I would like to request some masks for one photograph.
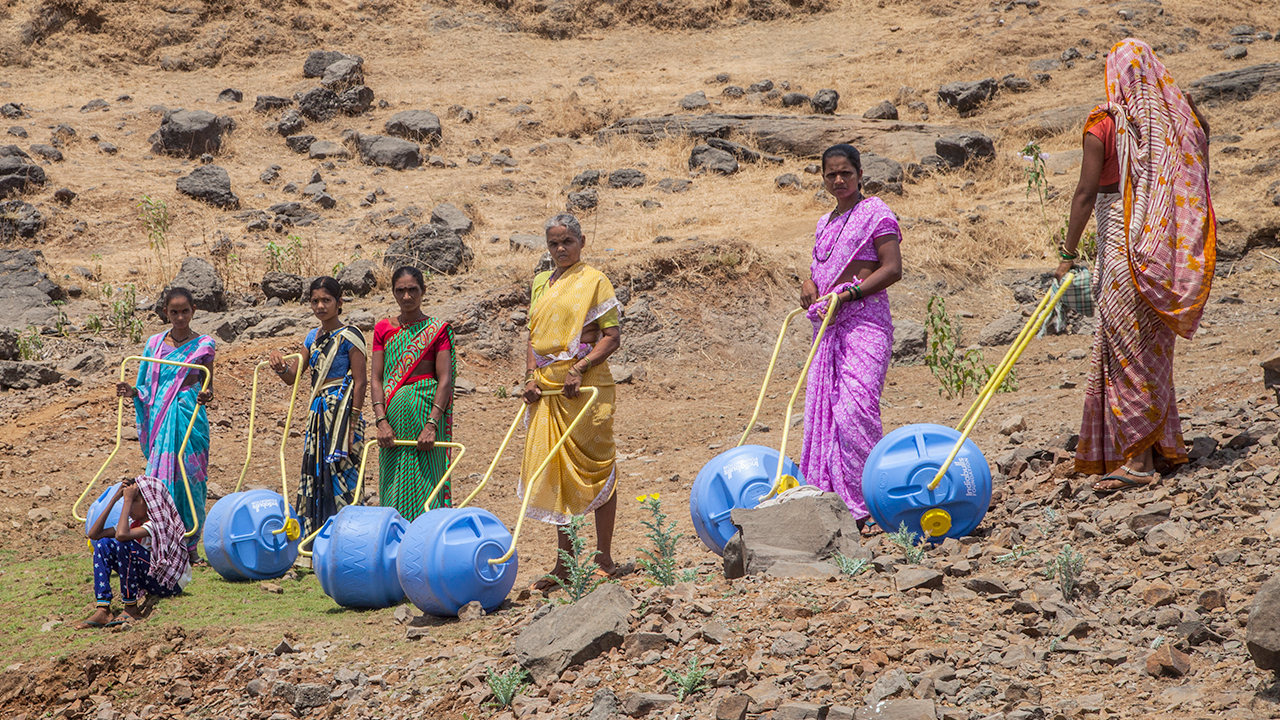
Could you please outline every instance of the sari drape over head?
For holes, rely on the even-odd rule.
[[[135,479],[143,500],[146,504],[151,539],[149,575],[164,587],[174,587],[189,567],[189,556],[184,545],[185,527],[168,489],[163,482],[153,477],[142,475]]]
[[[558,451],[541,476],[533,480],[527,517],[559,525],[567,524],[574,516],[593,511],[607,502],[614,493],[616,477],[616,451],[613,438],[614,382],[608,363],[603,361],[583,374],[582,387],[596,387],[600,392],[595,404]],[[569,369],[592,348],[580,342],[583,328],[620,306],[610,282],[602,273],[580,262],[567,269],[542,294],[530,309],[530,341],[536,360],[535,378],[541,390],[562,390]],[[591,397],[585,392],[570,400],[562,395],[546,396],[526,408],[527,435],[518,494],[522,498],[531,476]]]
[[[883,436],[879,404],[893,345],[893,329],[887,292],[881,291],[839,306],[816,351],[808,374],[805,407],[805,436],[800,465],[806,484],[840,495],[856,519],[870,515],[862,491],[862,473],[867,455]],[[842,292],[859,282],[837,284],[852,260],[878,261],[874,240],[889,235],[901,237],[897,219],[887,205],[877,197],[864,198],[842,218],[830,221],[830,212],[818,220],[810,274],[821,295]],[[827,301],[812,304],[807,315],[813,324],[815,336],[827,309]]]
[[[357,328],[348,326],[329,333],[318,332],[310,347],[308,364],[312,371],[308,421],[304,443],[302,474],[296,505],[306,535],[319,529],[327,519],[352,502],[358,474],[357,458],[363,445],[364,425],[362,420],[354,421],[355,431],[353,440],[351,414],[353,377],[348,357],[346,374],[330,379],[330,370],[340,355],[349,353],[353,347],[368,356],[364,336]]]
[[[434,364],[428,352],[442,335],[448,338],[451,371],[456,378],[456,354],[453,348],[451,328],[447,322],[428,317],[412,325],[404,327],[393,335],[383,354],[383,384],[387,418],[398,439],[415,440],[425,427],[436,399],[438,380],[434,376],[408,382],[421,359]],[[447,468],[450,456],[446,449],[437,447],[423,454],[410,445],[379,449],[379,492],[381,505],[395,507],[406,520],[411,522],[424,512],[424,505]],[[452,402],[448,402],[442,419],[436,429],[436,442],[452,442]],[[451,506],[451,489],[447,484],[432,502],[432,509]]]
[[[1172,377],[1175,336],[1191,339],[1199,323],[1210,291],[1216,255],[1216,228],[1209,188],[1207,137],[1188,101],[1149,46],[1132,38],[1116,43],[1106,61],[1107,102],[1090,113],[1085,132],[1108,116],[1114,121],[1120,174],[1120,194],[1099,196],[1096,206],[1099,250],[1094,289],[1099,316],[1075,468],[1082,473],[1107,473],[1149,448],[1174,464],[1186,461]]]
[[[147,462],[145,474],[160,481],[169,492],[187,529],[204,524],[210,436],[206,409],[196,401],[204,376],[200,371],[157,363],[141,363],[136,378],[137,395],[134,399],[136,422],[140,445]],[[165,343],[167,331],[153,336],[145,343],[144,357],[196,364],[211,364],[215,357],[215,344],[211,337],[201,335],[174,349]],[[194,426],[182,456],[178,457],[192,413],[196,414]],[[179,462],[185,467],[194,507],[188,501]],[[199,537],[199,533],[187,539],[188,547],[194,548]],[[192,384],[185,384],[190,376]]]

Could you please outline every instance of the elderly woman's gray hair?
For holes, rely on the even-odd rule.
[[[547,220],[544,226],[544,232],[556,227],[562,227],[569,231],[573,236],[580,238],[584,238],[580,223],[576,217],[568,213],[560,213]]]

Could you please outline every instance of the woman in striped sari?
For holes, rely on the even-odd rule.
[[[1107,475],[1093,486],[1098,493],[1150,485],[1158,481],[1157,460],[1170,467],[1187,462],[1172,376],[1175,337],[1191,338],[1197,328],[1209,294],[1215,263],[1215,220],[1209,191],[1208,126],[1191,100],[1177,86],[1148,44],[1131,38],[1115,44],[1106,61],[1107,102],[1094,109],[1085,126],[1082,167],[1056,274],[1059,278],[1071,269],[1089,214],[1096,214],[1098,245],[1093,291],[1099,314],[1075,466],[1078,473]]]
[[[599,393],[593,408],[571,434],[539,478],[532,479],[527,517],[563,527],[576,515],[595,512],[597,541],[595,561],[604,575],[613,575],[617,570],[610,551],[616,515],[616,450],[613,437],[614,381],[606,359],[620,347],[618,307],[612,285],[603,274],[580,261],[585,241],[578,220],[571,215],[562,213],[550,219],[545,226],[547,248],[557,268],[536,275],[532,287],[524,397],[528,430],[518,492],[522,497],[531,475],[590,398],[581,391],[582,387],[596,387]],[[546,592],[568,576],[563,556],[575,551],[567,535],[558,531],[558,559],[550,575],[535,582],[533,589]],[[542,390],[562,390],[564,394],[542,397]]]
[[[152,336],[147,342],[142,356],[205,366],[210,376],[209,390],[200,391],[203,375],[199,371],[157,363],[142,363],[138,370],[135,387],[123,382],[117,383],[117,396],[133,398],[139,441],[147,464],[145,474],[162,482],[171,495],[186,527],[203,526],[206,510],[208,462],[210,439],[208,417],[204,406],[212,399],[212,377],[216,345],[211,337],[194,332],[190,326],[194,311],[194,298],[187,288],[173,287],[166,292],[164,308],[172,329]],[[200,532],[185,540],[191,564],[202,563],[196,550]],[[193,413],[196,418],[182,457],[177,457]],[[188,498],[179,461],[185,467],[192,503]]]
[[[436,441],[452,441],[452,401],[456,362],[451,328],[446,322],[423,315],[420,304],[426,287],[422,273],[414,267],[401,266],[392,275],[393,294],[400,309],[399,316],[379,321],[375,327],[371,361],[373,370],[372,393],[379,452],[379,492],[381,505],[395,507],[406,520],[411,522],[424,512],[424,504],[446,469],[449,460],[447,450],[433,447]],[[451,506],[451,489],[446,485],[436,496],[431,508]],[[416,440],[416,446],[396,446],[394,439]]]
[[[334,514],[353,502],[358,472],[357,460],[363,447],[364,425],[361,415],[367,383],[365,339],[359,329],[341,322],[342,296],[340,285],[333,277],[317,277],[309,287],[309,299],[313,313],[322,323],[305,337],[302,350],[312,374],[308,421],[304,444],[302,474],[295,506],[302,521],[304,534],[315,532]],[[269,357],[272,368],[288,386],[296,382],[297,361],[286,362],[278,350]]]

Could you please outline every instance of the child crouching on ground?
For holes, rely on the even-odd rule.
[[[183,537],[186,528],[167,490],[161,481],[146,475],[133,479],[126,479],[111,499],[111,504],[100,513],[87,535],[93,546],[94,585],[97,608],[93,615],[78,625],[77,629],[108,627],[132,622],[143,618],[138,602],[145,596],[167,597],[179,594],[192,577]],[[113,616],[111,609],[112,598],[111,577],[113,572],[118,575],[124,610],[119,616]],[[116,502],[122,502],[120,519],[114,528],[103,527]]]

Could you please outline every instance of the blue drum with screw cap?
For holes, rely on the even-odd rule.
[[[928,488],[960,436],[960,432],[947,426],[923,423],[901,427],[886,435],[873,449],[865,463],[862,480],[863,495],[873,518],[886,531],[895,531],[902,525],[930,542],[939,543],[948,537],[962,538],[977,528],[989,507],[992,494],[992,475],[985,457],[973,441],[967,439],[935,490]]]
[[[482,508],[436,508],[418,517],[411,525],[401,541],[397,565],[399,580],[407,597],[425,613],[444,617],[455,616],[459,609],[476,600],[489,612],[497,610],[514,585],[518,568],[518,556],[514,554],[504,563],[491,565],[488,560],[503,557],[512,544],[512,536],[497,517]]]
[[[208,513],[203,531],[203,539],[209,564],[226,580],[232,581],[273,579],[283,576],[297,559],[300,534],[296,514],[279,493],[264,489],[255,489],[231,494],[220,499]]]
[[[111,501],[121,484],[117,483],[105,489],[90,506],[86,514],[85,533],[87,535],[98,517]],[[112,507],[103,528],[115,528],[118,523],[122,507],[122,502],[118,502]]]
[[[694,481],[690,497],[691,519],[698,536],[712,552],[722,555],[725,546],[737,531],[731,519],[731,511],[738,508],[754,508],[770,491],[774,485],[779,456],[778,450],[758,445],[743,445],[722,453],[705,465]],[[796,479],[799,484],[805,484],[800,469],[789,457],[784,462],[783,473]]]
[[[397,563],[402,539],[410,526],[393,507],[346,506],[327,520],[313,542],[312,565],[323,591],[341,606],[360,608],[384,608],[400,603],[406,597],[397,573]]]

